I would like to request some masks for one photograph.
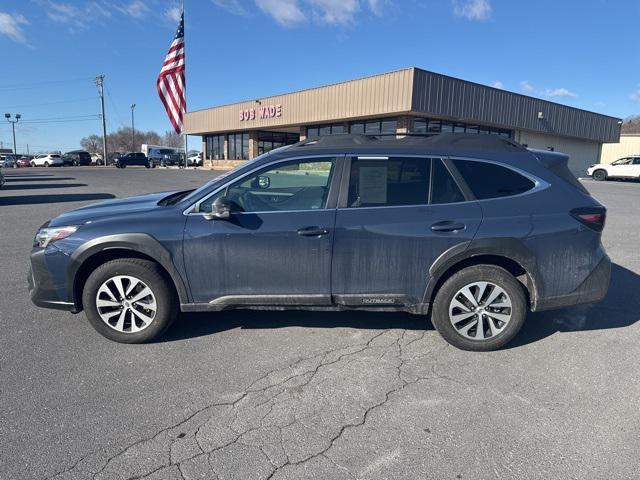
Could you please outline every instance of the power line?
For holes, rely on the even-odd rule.
[[[97,115],[92,118],[78,119],[61,120],[41,121],[35,121],[31,122],[27,121],[21,122],[21,124],[26,125],[35,125],[58,124],[70,123],[83,122],[92,122],[100,119],[100,115]]]
[[[7,106],[1,106],[0,110],[7,109],[16,109],[30,107],[35,107],[53,105],[67,104],[74,103],[78,103],[88,101],[95,101],[96,97],[88,97],[79,99],[71,100],[65,100],[49,102],[43,102],[32,104],[27,104]]]
[[[44,87],[56,84],[87,82],[94,79],[90,77],[83,77],[79,78],[62,80],[53,80],[22,84],[4,85],[0,85],[0,91],[16,90],[31,89]]]
[[[30,118],[24,119],[21,123],[33,122],[61,120],[67,120],[84,119],[100,117],[100,114],[90,114],[86,115],[78,115],[68,116],[52,117],[34,118]]]

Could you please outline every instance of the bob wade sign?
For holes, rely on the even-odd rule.
[[[251,121],[257,119],[267,119],[281,117],[282,115],[282,105],[278,104],[275,105],[265,106],[257,108],[246,109],[239,112],[239,118],[241,122],[246,121]]]

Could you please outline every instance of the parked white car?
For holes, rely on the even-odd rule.
[[[200,153],[192,153],[194,154],[190,154],[187,158],[187,165],[190,166],[201,166],[202,164],[202,154]]]
[[[46,167],[55,166],[63,166],[63,161],[60,154],[41,154],[36,156],[32,159],[30,163],[32,167],[42,166]]]
[[[15,157],[12,155],[0,155],[0,168],[10,168],[15,167],[16,163]]]
[[[631,178],[640,180],[640,155],[634,155],[617,160],[610,164],[598,164],[590,166],[587,170],[587,174],[595,180],[602,181],[611,178]]]

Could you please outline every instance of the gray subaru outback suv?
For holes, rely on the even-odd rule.
[[[567,170],[567,155],[527,149],[508,139],[486,135],[444,134],[432,137],[381,140],[355,134],[311,139],[267,153],[194,191],[167,192],[104,202],[67,212],[44,224],[34,238],[29,279],[31,298],[37,306],[85,313],[96,330],[109,339],[129,343],[149,342],[164,333],[181,311],[220,311],[229,308],[400,311],[431,316],[432,322],[446,341],[462,349],[483,351],[501,348],[516,336],[528,313],[602,300],[608,290],[611,264],[600,242],[606,211]]]

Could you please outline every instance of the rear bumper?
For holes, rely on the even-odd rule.
[[[604,299],[608,291],[611,277],[611,262],[606,253],[596,267],[577,289],[569,294],[555,297],[540,298],[536,303],[534,311],[539,311],[556,309],[573,306],[581,304],[594,303],[598,302]]]

